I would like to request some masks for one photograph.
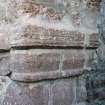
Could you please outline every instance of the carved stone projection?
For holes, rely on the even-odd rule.
[[[24,81],[34,81],[46,79],[51,79],[65,77],[76,75],[77,75],[81,74],[84,70],[85,69],[89,69],[91,67],[90,62],[89,60],[91,59],[93,52],[94,51],[87,51],[87,57],[84,56],[86,56],[84,52],[80,50],[62,50],[40,49],[36,49],[32,50],[19,50],[11,51],[11,57],[10,70],[14,73],[12,73],[11,77],[13,80]]]
[[[97,47],[98,45],[97,37],[96,37],[98,32],[96,26],[96,19],[98,15],[98,10],[99,6],[98,5],[99,1],[91,3],[87,0],[88,1],[84,0],[80,1],[81,0],[15,0],[13,3],[12,0],[9,0],[9,7],[7,10],[9,11],[7,15],[8,16],[9,14],[10,19],[7,19],[8,21],[13,23],[13,24],[10,30],[11,30],[11,34],[10,43],[12,47],[25,46],[49,46],[72,47],[85,47],[83,46],[90,47]],[[93,45],[90,40],[90,39],[93,34],[97,40],[92,41],[95,43]],[[11,16],[12,14],[12,18]]]

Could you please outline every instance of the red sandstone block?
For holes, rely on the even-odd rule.
[[[17,46],[54,46],[69,47],[67,46],[72,47],[83,47],[84,45],[84,34],[80,32],[76,31],[68,31],[60,30],[50,29],[46,29],[41,27],[33,26],[30,25],[28,26],[24,29],[24,32],[20,33],[21,34],[14,37],[16,38],[11,39],[11,45],[12,47]]]
[[[55,71],[59,69],[60,58],[60,54],[56,52],[52,52],[49,50],[43,50],[45,51],[41,50],[14,50],[16,51],[11,51],[11,66],[10,64],[11,69],[13,72],[26,73],[33,73],[31,74],[41,72]]]
[[[63,49],[65,50],[58,49],[60,50],[54,49],[35,49],[33,50],[12,50],[11,53],[11,58],[10,69],[12,73],[11,77],[13,80],[24,81],[37,81],[45,79],[53,79],[57,78],[66,77],[70,76],[79,75],[83,72],[85,63],[85,55],[83,51],[84,50],[67,50]]]

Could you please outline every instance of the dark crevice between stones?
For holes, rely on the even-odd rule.
[[[16,50],[23,50],[36,49],[84,49],[84,47],[80,46],[46,46],[48,45],[44,46],[40,45],[42,46],[12,46],[11,49]],[[86,47],[86,49],[96,49],[98,47]]]
[[[73,76],[68,76],[62,77],[64,76],[60,77],[52,78],[47,78],[38,80],[30,81],[25,81],[15,80],[11,78],[11,76],[12,72],[8,77],[12,80],[16,82],[23,83],[36,83],[45,82],[49,82],[57,80],[70,79],[70,81],[73,77],[73,79],[75,78],[79,78],[79,77],[83,75],[81,74]]]
[[[22,50],[35,49],[74,49],[72,48],[77,49],[83,49],[83,47],[77,46],[76,47],[70,46],[46,46],[48,45],[44,46],[40,45],[42,46],[13,46],[12,49],[16,50],[14,49],[18,50]]]
[[[12,74],[11,70],[6,76],[8,76],[10,78]]]
[[[1,78],[2,77],[4,76],[5,78],[5,76],[10,78],[12,74],[11,70],[10,72],[9,70],[8,73],[4,74],[0,74]]]
[[[0,53],[6,53],[10,52],[10,49],[0,49]]]

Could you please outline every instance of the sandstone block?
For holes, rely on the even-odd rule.
[[[91,49],[87,50],[86,49],[86,53],[85,58],[86,58],[85,67],[86,70],[95,70],[96,66],[96,50],[94,49],[89,50]]]
[[[16,51],[11,51],[11,68],[13,72],[28,73],[33,73],[42,72],[55,71],[59,69],[60,58],[60,54],[59,53],[48,50],[43,50],[45,51],[41,50],[14,50]]]
[[[53,79],[57,78],[66,77],[70,76],[79,75],[84,71],[85,61],[85,55],[84,51],[80,50],[74,50],[52,49],[32,49],[28,50],[13,50],[11,51],[10,70],[12,73],[11,77],[13,80],[24,81],[36,81],[46,79]]]
[[[46,29],[42,27],[39,27],[30,25],[28,26],[23,29],[24,31],[20,33],[20,34],[16,36],[12,39],[11,40],[11,45],[12,47],[25,46],[40,46],[44,47],[45,46],[52,46],[69,47],[67,46],[72,47],[83,47],[84,45],[84,34],[80,32],[76,31],[68,31],[58,30],[51,28],[53,29]]]
[[[58,83],[58,81],[54,83],[52,90],[53,92],[53,104],[56,105],[60,104],[63,105],[72,105],[72,104],[74,100],[75,95],[75,91],[73,91],[75,87],[72,86],[74,86],[73,83],[74,82],[75,85],[75,82],[73,81],[69,81],[71,80],[67,81],[68,80],[64,81],[59,81]]]

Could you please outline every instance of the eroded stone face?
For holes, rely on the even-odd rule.
[[[21,33],[20,31],[18,34],[18,37],[15,38],[15,40],[10,40],[12,41],[11,44],[11,45],[16,47],[17,46],[60,46],[62,47],[65,46],[63,47],[72,46],[70,47],[74,46],[83,47],[84,45],[85,36],[84,33],[83,33],[76,31],[70,31],[60,30],[46,29],[41,27],[33,26],[35,25],[31,25],[24,27]]]
[[[6,89],[6,94],[4,95],[6,95],[2,103],[2,105],[9,105],[7,104],[12,105],[36,105],[34,104],[39,105],[43,105],[41,104],[45,105],[48,105],[49,94],[48,91],[48,84],[42,84],[44,83],[40,84],[26,84],[22,83],[24,84],[19,83],[21,84],[13,82],[9,85],[9,86],[7,90]]]
[[[66,79],[51,81],[47,82],[33,83],[28,83],[30,84],[25,83],[11,82],[8,86],[4,95],[4,97],[2,101],[1,105],[43,105],[59,105],[57,104],[66,105],[73,105],[71,104],[78,105],[82,105],[82,103],[84,103],[86,99],[86,92],[85,85],[85,81],[81,80],[79,79],[81,78],[75,78],[73,79]],[[79,98],[76,98],[77,97]]]
[[[93,59],[93,57],[92,55],[94,50],[85,52],[84,50],[71,50],[63,49],[65,50],[59,49],[60,50],[54,49],[32,49],[28,50],[12,50],[10,54],[11,54],[10,66],[10,70],[12,73],[11,77],[13,80],[24,81],[36,81],[46,79],[53,79],[57,78],[66,77],[70,76],[79,75],[85,70],[91,70],[91,63]]]
[[[99,36],[100,41],[100,45],[96,52],[96,56],[95,63],[96,64],[95,69],[92,70],[94,71],[91,71],[88,79],[87,89],[88,93],[87,91],[88,95],[88,99],[90,103],[88,104],[96,105],[101,104],[99,105],[104,105],[105,103],[105,91],[104,93],[105,89],[105,0],[102,0],[100,11],[100,16],[98,18],[98,25],[100,37]]]
[[[4,34],[2,29],[2,32],[0,34],[0,51],[3,50],[9,50],[10,49],[9,42],[9,38],[8,34],[7,36],[5,32]],[[0,31],[1,31],[1,30],[0,29]]]
[[[5,76],[9,74],[10,72],[10,68],[9,67],[10,63],[9,65],[10,59],[9,52],[3,52],[5,53],[0,53],[0,76]]]
[[[9,5],[10,8],[8,8],[8,13],[12,14],[15,18],[10,17],[13,21],[11,22],[13,23],[10,28],[11,40],[10,39],[11,46],[40,46],[38,45],[47,46],[77,46],[82,47],[85,45],[82,43],[86,42],[84,40],[85,35],[88,36],[92,34],[97,34],[96,22],[96,18],[98,15],[98,5],[99,1],[92,1],[92,3],[93,7],[87,5],[91,5],[91,3],[89,3],[89,1],[82,0],[84,1],[72,0],[60,0],[54,1],[46,0],[48,1],[38,0],[19,0],[12,2],[11,0],[8,5]],[[15,9],[12,8],[16,7],[15,8]],[[14,10],[12,11],[9,10]]]
[[[0,43],[1,41],[0,47],[3,48],[7,48],[9,44],[13,47],[16,46],[61,46],[66,47],[64,46],[75,47],[83,47],[89,45],[88,47],[96,47],[98,46],[97,41],[98,43],[98,39],[93,43],[90,45],[91,42],[88,42],[88,37],[94,34],[97,36],[97,32],[96,21],[98,14],[99,10],[99,4],[100,0],[90,1],[92,0],[81,0],[83,1],[75,0],[46,0],[19,0],[1,0],[0,3],[1,12],[0,21],[0,34],[2,38],[0,38]],[[8,37],[4,39],[3,38],[3,37]]]
[[[11,81],[8,77],[4,76],[0,76],[0,104],[3,105],[3,101],[5,96],[6,96],[6,92],[8,88],[8,87],[11,83]]]

